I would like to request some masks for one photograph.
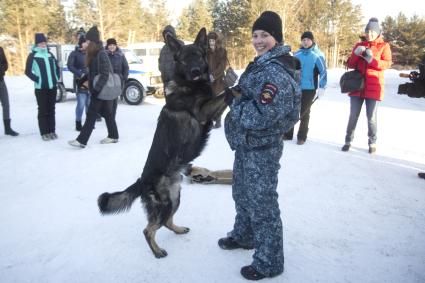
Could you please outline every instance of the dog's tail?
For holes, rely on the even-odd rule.
[[[138,179],[134,184],[130,186],[125,190],[121,192],[109,193],[104,193],[99,196],[98,201],[98,205],[99,209],[102,214],[117,214],[126,211],[130,209],[135,199],[141,196],[141,184]]]

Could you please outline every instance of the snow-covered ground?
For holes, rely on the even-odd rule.
[[[245,282],[239,274],[240,267],[251,263],[252,251],[225,251],[218,248],[216,241],[233,227],[234,209],[230,186],[183,184],[181,207],[175,217],[176,224],[191,227],[191,232],[185,235],[176,235],[163,227],[157,234],[157,242],[170,254],[165,258],[156,260],[145,241],[142,231],[146,224],[146,215],[138,202],[129,213],[104,217],[99,214],[96,201],[99,194],[124,189],[139,177],[145,162],[163,100],[148,97],[142,105],[134,106],[119,103],[117,119],[120,136],[119,144],[100,145],[99,141],[106,136],[105,122],[97,123],[88,146],[82,150],[70,147],[66,142],[77,137],[74,127],[75,96],[71,95],[67,101],[57,104],[57,126],[58,140],[45,142],[39,137],[36,114],[36,104],[31,82],[26,77],[6,77],[11,103],[12,127],[21,134],[16,138],[0,135],[0,198],[3,203],[0,215],[0,282],[217,282]],[[286,142],[279,175],[280,206],[284,225],[285,271],[283,275],[264,282],[363,282],[425,282],[425,180],[417,178],[417,173],[425,170],[425,100],[396,95],[398,84],[405,81],[393,69],[386,72],[385,99],[379,109],[377,155],[367,154],[367,126],[364,108],[358,123],[355,140],[351,152],[341,152],[349,110],[349,99],[338,91],[338,81],[343,69],[329,70],[329,82],[326,96],[313,105],[308,143],[299,147],[294,141]],[[213,131],[207,148],[194,163],[213,169],[232,168],[233,154],[227,145],[222,128]]]

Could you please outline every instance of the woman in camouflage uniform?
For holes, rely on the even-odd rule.
[[[257,55],[241,76],[237,87],[232,90],[238,89],[240,96],[235,96],[230,106],[230,110],[225,120],[225,134],[230,146],[235,152],[232,193],[236,209],[236,215],[233,229],[226,237],[219,240],[218,244],[222,249],[229,250],[240,248],[247,249],[255,249],[252,264],[241,268],[241,275],[248,280],[257,280],[267,277],[273,277],[282,273],[284,269],[283,234],[278,201],[277,185],[280,166],[279,162],[283,149],[283,134],[295,125],[299,118],[301,90],[295,79],[296,65],[297,59],[290,55],[290,47],[283,45],[282,30],[282,23],[280,18],[275,12],[265,11],[255,22],[252,29],[252,43]]]

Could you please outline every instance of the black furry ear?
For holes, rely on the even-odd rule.
[[[198,33],[194,42],[194,44],[195,44],[205,49],[207,49],[208,45],[207,35],[206,30],[205,28],[201,28],[201,29]]]
[[[180,49],[182,45],[177,39],[172,36],[168,34],[166,36],[166,42],[172,52],[172,53],[176,54]]]

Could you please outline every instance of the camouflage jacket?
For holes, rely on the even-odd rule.
[[[247,67],[245,71],[241,76],[238,85],[241,93],[240,97],[234,99],[230,107],[230,111],[227,115],[225,121],[225,134],[230,146],[233,150],[240,149],[251,149],[279,144],[282,140],[282,135],[293,127],[299,118],[300,106],[301,90],[299,85],[296,81],[296,75],[295,64],[287,64],[288,60],[292,58],[289,46],[277,45],[268,52],[255,58]]]

